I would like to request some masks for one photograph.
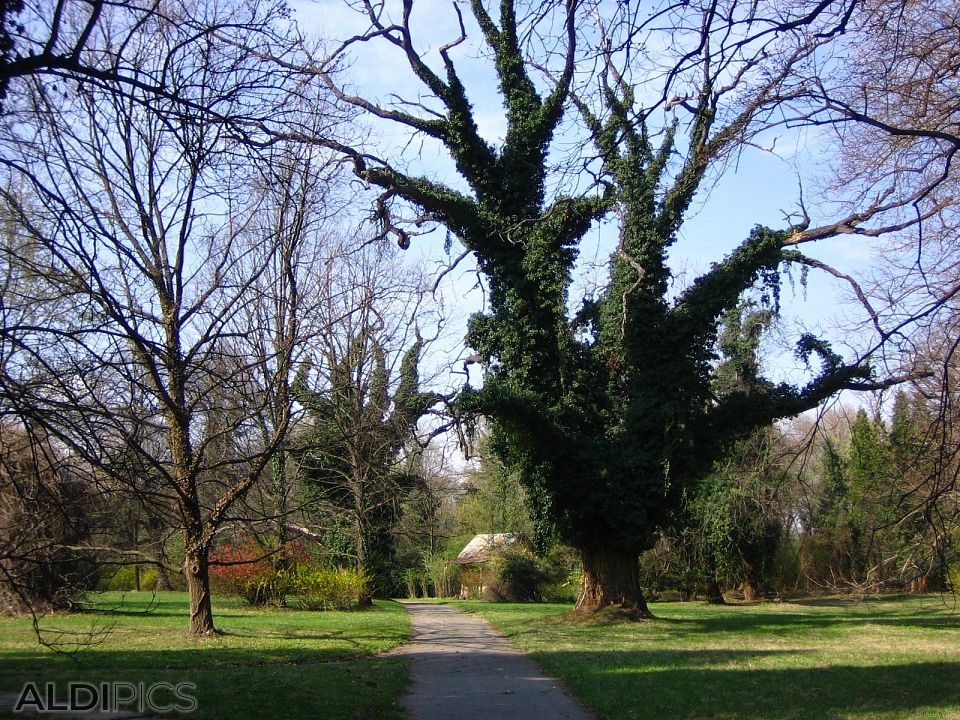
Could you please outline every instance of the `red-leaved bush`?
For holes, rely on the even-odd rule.
[[[365,573],[349,569],[323,566],[312,562],[302,542],[298,540],[287,543],[282,550],[272,553],[250,536],[231,544],[221,546],[211,553],[211,577],[219,590],[239,595],[252,605],[284,605],[288,596],[295,596],[295,606],[309,610],[345,610],[358,604],[368,593],[370,579]]]
[[[239,595],[252,605],[283,605],[286,597],[292,590],[291,584],[292,570],[309,560],[309,556],[300,540],[288,542],[280,551],[271,553],[253,538],[247,537],[232,544],[220,546],[211,553],[211,577],[215,584],[227,592]]]

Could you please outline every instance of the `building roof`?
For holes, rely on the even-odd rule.
[[[455,560],[456,564],[465,565],[486,562],[490,557],[492,551],[513,545],[516,541],[516,536],[512,533],[497,533],[493,534],[476,534],[459,554]]]

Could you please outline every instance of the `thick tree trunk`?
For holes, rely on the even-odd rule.
[[[190,635],[199,636],[216,634],[213,618],[209,578],[208,551],[207,547],[200,549],[188,549],[185,554],[184,569],[184,574],[187,580],[190,604],[190,622],[189,631]]]
[[[610,548],[594,548],[581,550],[581,555],[583,566],[583,587],[576,605],[577,610],[585,612],[593,612],[610,607],[622,609],[643,617],[652,617],[641,591],[639,581],[639,554],[635,552],[623,551]]]
[[[720,586],[716,579],[712,579],[706,582],[706,596],[708,604],[721,605],[727,604]]]

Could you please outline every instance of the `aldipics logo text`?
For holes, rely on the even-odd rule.
[[[198,703],[194,693],[196,687],[193,683],[183,682],[176,683],[162,682],[152,683],[115,681],[94,683],[88,682],[70,682],[59,693],[54,683],[48,682],[43,684],[31,682],[25,684],[12,710],[16,713],[28,712],[32,713],[81,712],[89,711],[155,713],[190,713],[197,709]]]

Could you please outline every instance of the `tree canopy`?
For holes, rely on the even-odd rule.
[[[713,390],[721,319],[749,293],[762,285],[775,300],[780,272],[787,263],[806,263],[800,244],[858,229],[888,208],[881,204],[811,229],[809,219],[778,228],[756,227],[738,247],[677,294],[672,294],[668,256],[697,192],[734,149],[769,125],[770,113],[784,101],[793,73],[844,27],[846,11],[815,6],[783,9],[734,6],[725,13],[709,3],[651,8],[650,19],[573,2],[557,8],[502,0],[495,15],[479,0],[469,5],[486,57],[496,74],[507,127],[499,147],[484,139],[453,54],[468,32],[459,8],[460,36],[438,50],[443,70],[435,70],[417,48],[410,1],[402,4],[401,20],[391,21],[386,4],[363,3],[371,29],[341,46],[342,53],[363,42],[384,41],[399,48],[430,102],[387,108],[343,90],[325,76],[339,99],[438,142],[449,154],[465,189],[404,171],[348,148],[358,176],[382,190],[377,205],[381,226],[405,247],[410,241],[398,219],[398,200],[449,229],[474,256],[488,284],[487,309],[471,318],[467,339],[486,367],[482,389],[467,388],[458,399],[462,411],[491,418],[491,447],[527,487],[540,529],[555,528],[583,554],[586,582],[579,604],[587,609],[613,603],[646,611],[636,578],[636,554],[651,545],[683,488],[704,473],[734,439],[755,428],[812,407],[840,390],[871,387],[871,370],[861,357],[846,361],[823,339],[807,333],[797,338],[796,353],[813,367],[808,382],[796,385],[757,378],[720,396]],[[571,310],[570,289],[580,242],[591,225],[615,212],[620,236],[609,261],[609,285]],[[575,113],[594,152],[583,167],[597,182],[583,192],[557,192],[550,155],[567,111]],[[642,74],[633,53],[664,68],[663,83],[629,79]],[[651,37],[664,17],[677,47],[661,51]],[[597,71],[580,81],[576,70],[589,57]],[[539,59],[529,53],[538,42],[551,48]],[[583,18],[592,12],[597,31],[585,32]]]

